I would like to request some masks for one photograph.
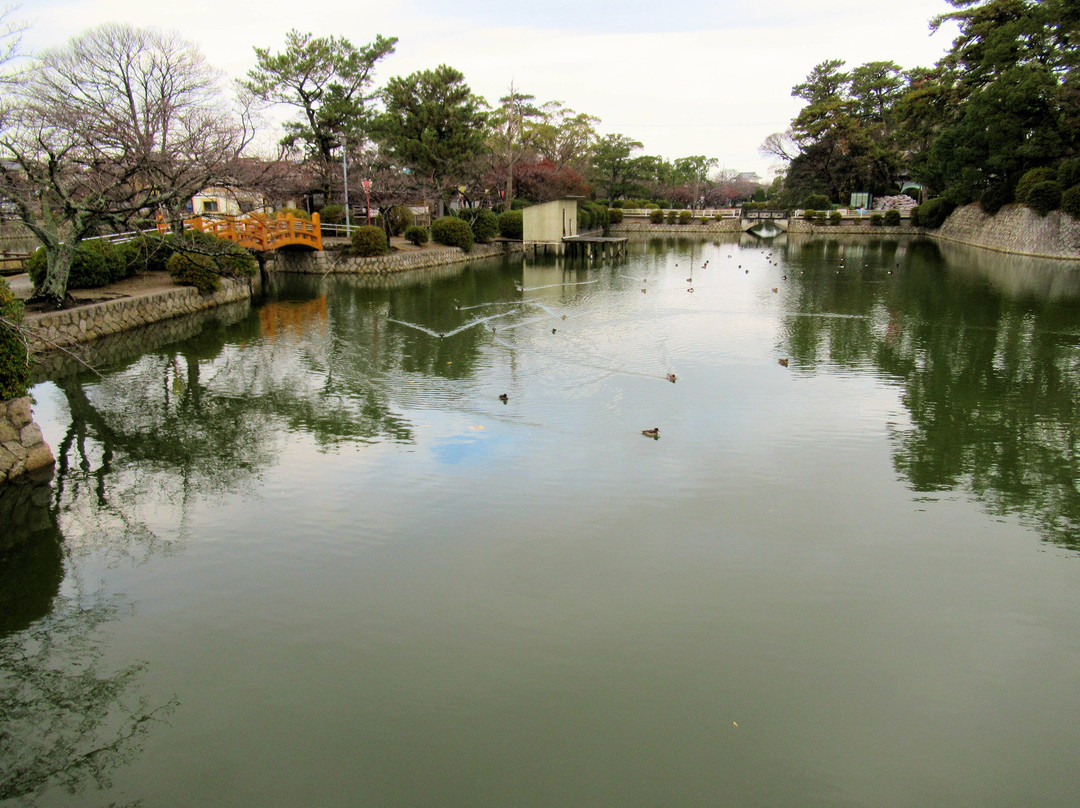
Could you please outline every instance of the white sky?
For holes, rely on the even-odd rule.
[[[519,90],[601,118],[600,134],[620,132],[644,143],[644,152],[672,159],[697,154],[716,157],[724,167],[768,173],[769,161],[757,149],[768,134],[785,129],[801,105],[789,92],[818,63],[830,58],[844,59],[849,67],[875,60],[893,60],[905,68],[932,65],[950,46],[956,28],[949,25],[931,37],[928,25],[932,16],[952,10],[945,0],[705,0],[594,2],[590,0],[545,0],[531,3],[503,0],[316,0],[308,4],[275,0],[23,0],[14,15],[32,24],[22,43],[30,51],[56,46],[100,22],[115,21],[179,31],[231,77],[242,77],[254,64],[253,46],[281,49],[287,29],[346,37],[359,46],[380,34],[399,37],[397,51],[379,64],[376,82],[446,63],[462,71],[474,92],[495,103],[512,81]]]

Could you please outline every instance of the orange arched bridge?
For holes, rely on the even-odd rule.
[[[209,218],[199,216],[184,220],[184,228],[207,233],[235,242],[248,249],[259,252],[267,252],[290,246],[299,246],[317,250],[323,250],[319,213],[313,213],[310,221],[294,217],[293,214],[272,216],[253,214],[242,217],[225,216]]]

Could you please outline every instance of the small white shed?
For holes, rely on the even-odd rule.
[[[549,245],[555,248],[555,252],[562,252],[564,238],[576,236],[578,232],[577,207],[577,200],[573,198],[565,198],[523,208],[523,242],[526,247],[532,246],[534,251],[541,245],[546,250]]]

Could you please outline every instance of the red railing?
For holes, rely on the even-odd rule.
[[[322,250],[322,239],[319,213],[314,213],[310,222],[288,214],[271,217],[260,214],[250,214],[243,217],[222,216],[213,218],[197,217],[185,219],[184,228],[208,233],[237,243],[246,248],[261,252],[272,251],[285,246],[306,246],[316,250]]]

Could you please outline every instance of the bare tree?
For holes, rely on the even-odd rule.
[[[38,295],[59,307],[64,303],[72,258],[79,242],[102,228],[126,226],[163,212],[178,228],[186,201],[200,189],[217,181],[253,136],[246,111],[230,109],[223,100],[220,73],[210,67],[194,45],[173,34],[108,23],[73,39],[66,47],[46,52],[18,85],[0,114],[0,191],[14,204],[20,218],[46,249],[47,270]]]
[[[774,158],[782,164],[790,163],[801,152],[794,136],[793,130],[789,129],[782,132],[774,132],[768,136],[759,148],[761,154]]]

